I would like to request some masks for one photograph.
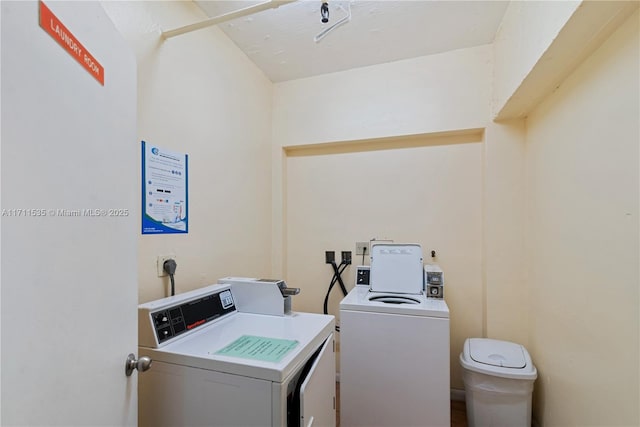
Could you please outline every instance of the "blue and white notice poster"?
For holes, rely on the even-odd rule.
[[[188,155],[162,149],[152,144],[142,141],[142,234],[157,234],[188,233]]]

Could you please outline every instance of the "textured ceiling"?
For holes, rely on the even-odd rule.
[[[218,25],[273,82],[278,82],[437,53],[492,43],[507,6],[508,1],[432,1],[420,0],[408,1],[386,0],[329,0],[330,16],[329,24],[322,24],[320,12],[321,0],[299,0],[298,1],[222,23]],[[213,1],[199,0],[195,2],[210,18],[255,4],[260,1]],[[315,36],[347,15],[350,6],[351,20],[332,30],[319,42],[314,41]]]

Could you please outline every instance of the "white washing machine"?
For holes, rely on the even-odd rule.
[[[144,426],[335,426],[335,351],[333,332],[335,323],[333,316],[293,312],[279,316],[238,312],[231,284],[213,286],[148,303],[139,306],[139,355],[150,357],[153,361],[150,369],[139,376],[139,425]]]
[[[340,422],[342,427],[363,426],[450,426],[449,308],[443,299],[427,298],[423,290],[422,250],[416,245],[374,245],[371,251],[370,286],[357,286],[340,302]]]

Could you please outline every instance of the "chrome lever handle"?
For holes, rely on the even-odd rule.
[[[130,353],[127,358],[125,365],[125,372],[126,376],[131,376],[134,370],[141,372],[147,371],[151,367],[152,363],[152,359],[146,356],[141,357],[138,359],[136,359],[134,354]]]

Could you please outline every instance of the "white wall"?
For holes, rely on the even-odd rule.
[[[510,2],[493,45],[496,64],[494,74],[494,99],[493,108],[494,118],[499,121],[524,117],[549,95],[631,15],[640,4],[636,1],[600,1],[554,2],[518,1]]]
[[[526,301],[528,297],[524,269],[525,255],[524,236],[525,198],[524,194],[525,128],[523,120],[513,120],[505,123],[490,123],[485,131],[484,148],[484,209],[483,228],[484,316],[483,335],[491,338],[511,341],[528,345]]]
[[[156,260],[158,255],[173,255],[177,256],[176,292],[182,292],[215,282],[218,278],[230,275],[269,276],[271,267],[271,177],[270,152],[272,84],[218,28],[213,27],[161,41],[159,32],[205,19],[204,15],[192,2],[104,2],[103,7],[135,50],[138,62],[139,121],[138,138],[164,148],[189,154],[189,234],[167,236],[149,235],[139,236],[139,297],[142,302],[166,296],[169,281],[156,277]]]
[[[540,375],[536,385],[535,413],[543,425],[640,425],[639,403],[639,284],[639,209],[640,73],[639,16],[637,12],[527,118],[526,152],[527,186],[527,271],[529,283],[530,349]]]
[[[483,46],[389,63],[276,84],[274,95],[273,128],[275,146],[285,146],[426,133],[449,130],[484,127],[487,123],[490,99],[491,46]]]
[[[492,109],[494,116],[501,110],[518,89],[544,53],[549,47],[572,15],[580,5],[582,1],[555,1],[551,2],[541,1],[512,1],[508,6],[492,46],[496,52],[493,80]]]

